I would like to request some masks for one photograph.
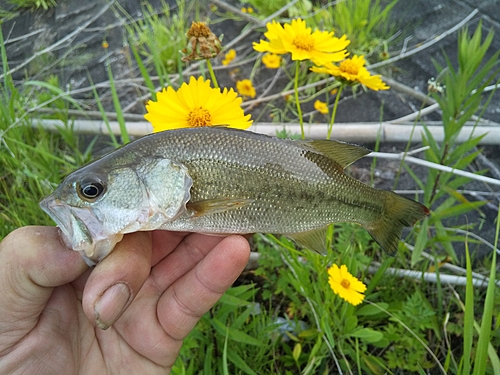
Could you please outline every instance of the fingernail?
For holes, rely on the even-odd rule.
[[[99,297],[94,306],[94,310],[96,325],[101,329],[105,330],[108,328],[119,318],[131,299],[131,291],[128,285],[124,283],[118,283],[111,286]]]

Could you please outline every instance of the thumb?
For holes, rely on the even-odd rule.
[[[53,288],[66,284],[74,280],[88,269],[80,255],[76,252],[70,250],[62,244],[57,227],[32,227],[20,228],[10,233],[0,244],[0,290],[0,336],[7,331],[11,331],[17,328],[21,330],[30,329],[35,325],[39,317],[52,293]]]

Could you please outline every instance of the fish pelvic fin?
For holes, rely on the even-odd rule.
[[[357,160],[372,152],[370,150],[358,145],[343,142],[334,140],[313,140],[311,141],[299,141],[302,145],[315,151],[335,161],[344,169]]]
[[[206,215],[223,212],[230,210],[235,209],[246,206],[254,202],[254,199],[236,199],[223,198],[217,199],[204,200],[196,202],[189,202],[185,205],[187,209],[193,212],[195,217],[199,216]]]
[[[381,218],[375,222],[363,225],[378,244],[386,251],[392,253],[396,253],[401,236],[403,227],[411,227],[419,220],[423,219],[428,216],[430,212],[427,207],[417,202],[399,195],[390,191],[381,191],[385,200],[385,211]]]
[[[316,252],[322,255],[327,255],[326,241],[326,237],[328,226],[305,232],[296,233],[290,234],[285,235],[304,247],[308,249]]]

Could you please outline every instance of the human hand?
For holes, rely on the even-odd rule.
[[[12,232],[0,245],[0,373],[39,374],[168,374],[180,350],[183,340],[194,327],[201,316],[210,309],[241,273],[249,257],[249,243],[241,236],[220,237],[162,231],[133,233],[125,236],[112,253],[92,269],[88,268],[78,253],[67,249],[60,241],[57,227],[25,227]]]

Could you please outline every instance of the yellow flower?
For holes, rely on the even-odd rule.
[[[276,69],[280,67],[281,65],[281,57],[278,55],[271,53],[267,53],[269,54],[265,54],[262,58],[262,62],[267,68],[272,69]]]
[[[249,97],[254,98],[256,95],[256,91],[250,79],[243,79],[243,80],[237,81],[236,84],[236,88],[238,92],[240,95]]]
[[[340,78],[352,84],[355,83],[360,83],[375,91],[390,89],[381,79],[381,75],[372,76],[366,68],[364,56],[360,56],[354,55],[352,58],[342,61],[338,66],[331,63],[325,64],[321,67],[312,67],[311,70],[317,73],[326,73]]]
[[[210,86],[210,80],[204,80],[202,76],[197,79],[191,76],[189,84],[183,83],[177,91],[170,86],[157,93],[157,102],[149,101],[146,106],[148,113],[144,116],[153,126],[154,132],[174,129],[218,125],[226,125],[232,128],[246,129],[253,124],[249,114],[245,116],[241,106],[242,100],[233,89],[221,91]]]
[[[230,49],[225,55],[224,61],[223,59],[222,61],[222,65],[226,66],[227,65],[232,61],[234,60],[237,54],[235,50],[234,49]]]
[[[109,46],[109,44],[105,39],[102,43],[102,47],[103,49],[107,49]]]
[[[329,279],[329,283],[334,293],[338,295],[349,303],[355,306],[361,303],[365,297],[363,293],[366,291],[366,285],[348,272],[347,267],[342,264],[340,268],[335,264],[330,268],[328,269]]]
[[[326,103],[319,100],[316,100],[314,103],[314,108],[319,112],[323,114],[328,114],[328,107]]]
[[[250,14],[254,13],[254,9],[251,7],[246,7],[248,8],[243,7],[242,9],[241,7],[241,11],[242,13],[246,13]]]
[[[286,24],[282,25],[273,20],[272,23],[267,24],[267,31],[264,35],[270,40],[268,41],[261,40],[259,43],[253,43],[254,50],[261,52],[269,52],[280,55],[290,53],[292,60],[304,60],[308,59],[319,65],[330,62],[343,60],[348,54],[345,49],[350,42],[345,35],[340,38],[333,37],[334,32],[329,32],[316,30],[312,33],[311,28],[306,27],[305,21],[299,18],[291,21],[291,24]]]

